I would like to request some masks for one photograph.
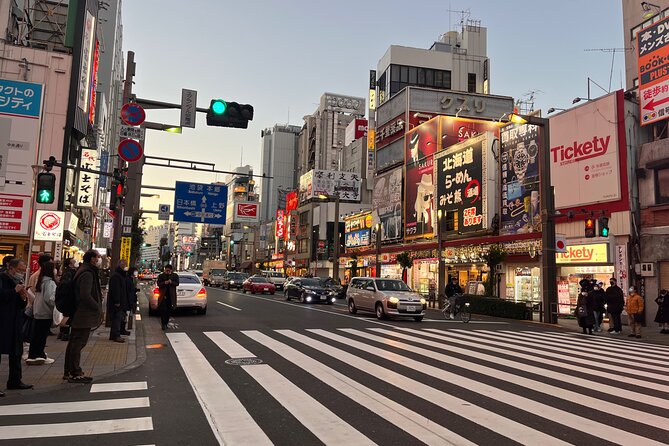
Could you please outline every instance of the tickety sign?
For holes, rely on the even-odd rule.
[[[173,214],[174,221],[216,224],[223,225],[226,221],[226,214],[228,190],[226,185],[205,184],[181,182],[176,182],[175,187],[174,216]]]

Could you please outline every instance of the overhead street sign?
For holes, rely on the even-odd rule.
[[[118,153],[120,157],[124,160],[128,162],[136,162],[142,157],[143,153],[143,148],[141,144],[133,139],[124,139],[119,143],[118,148]]]
[[[124,125],[120,126],[119,134],[120,138],[124,139],[126,138],[130,138],[134,139],[141,140],[145,139],[145,129],[140,127],[136,127]]]
[[[195,128],[196,120],[197,96],[197,91],[194,90],[182,89],[181,108],[181,113],[180,126],[183,127]]]
[[[145,111],[139,104],[133,103],[127,103],[122,106],[121,112],[121,118],[124,123],[131,126],[136,126],[141,125],[144,121],[146,117]]]
[[[178,222],[188,222],[214,224],[223,225],[226,221],[227,198],[228,194],[226,185],[202,184],[198,183],[178,182],[175,183],[175,195],[173,221]]]

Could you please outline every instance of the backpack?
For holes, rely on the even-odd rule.
[[[63,275],[60,282],[57,286],[55,296],[55,305],[58,311],[62,313],[65,316],[72,317],[76,309],[75,283],[74,274],[69,274],[67,275]]]

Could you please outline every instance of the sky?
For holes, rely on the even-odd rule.
[[[428,49],[442,33],[458,28],[462,17],[479,21],[488,31],[488,56],[490,60],[491,93],[527,99],[534,92],[534,109],[570,108],[573,98],[587,96],[588,76],[605,90],[591,83],[592,97],[625,87],[623,53],[585,50],[625,47],[620,0],[522,0],[420,1],[375,0],[326,2],[299,0],[270,1],[188,0],[124,0],[123,5],[123,50],[135,52],[136,72],[133,92],[140,98],[179,103],[182,87],[198,91],[198,107],[208,107],[211,99],[217,98],[254,105],[255,115],[247,130],[206,126],[205,114],[198,113],[196,129],[184,129],[182,135],[149,130],[145,146],[145,155],[214,163],[217,170],[231,170],[240,165],[252,164],[255,173],[261,173],[261,131],[276,124],[303,125],[302,117],[315,111],[324,92],[367,97],[368,71],[373,69],[391,44]],[[145,166],[143,185],[174,187],[174,180],[206,183],[224,180],[225,175]],[[179,110],[147,110],[147,121],[179,125]],[[142,208],[157,211],[159,203],[173,204],[173,192],[142,190],[160,194],[160,198],[142,198]],[[154,216],[146,222],[155,224]]]

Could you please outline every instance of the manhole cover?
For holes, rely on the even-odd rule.
[[[252,357],[248,358],[235,358],[226,360],[225,363],[229,365],[236,365],[240,366],[247,365],[251,365],[262,364],[262,360],[258,358]]]

